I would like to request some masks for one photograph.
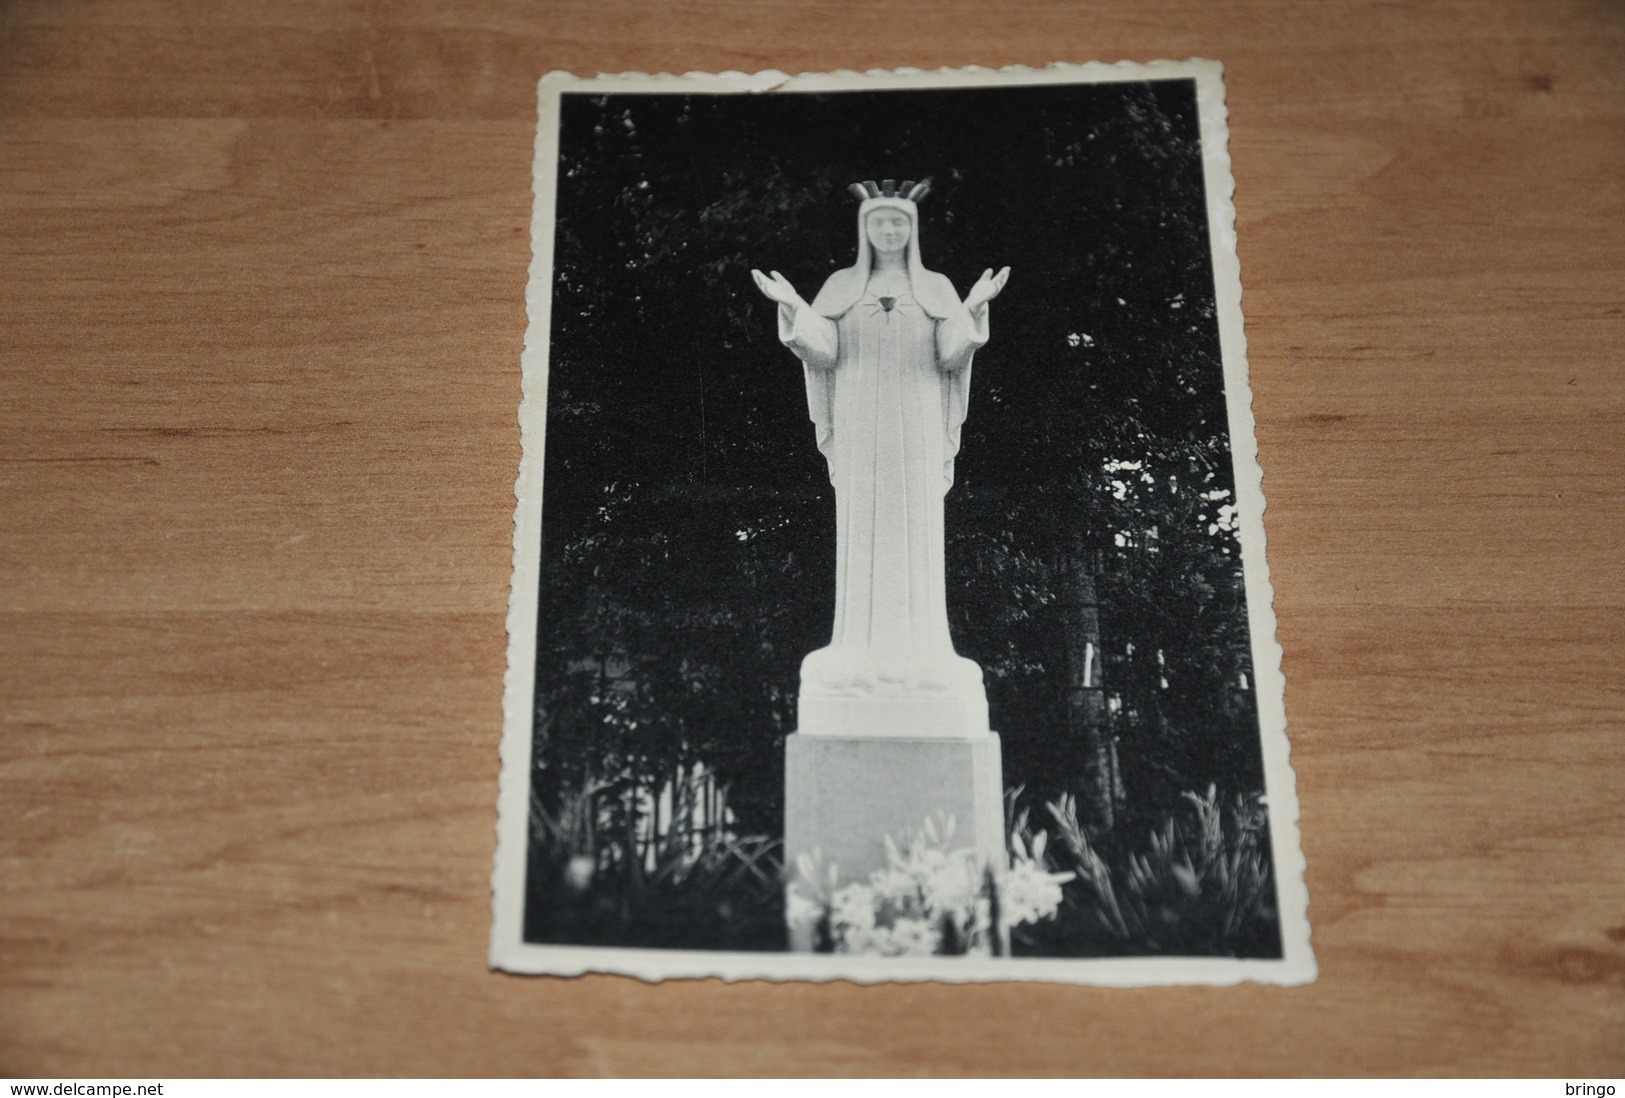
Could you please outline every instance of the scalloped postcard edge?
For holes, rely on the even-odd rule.
[[[515,487],[514,567],[507,620],[509,641],[492,889],[493,915],[488,960],[490,968],[511,973],[567,976],[609,972],[656,983],[669,979],[965,983],[1016,980],[1112,987],[1257,984],[1302,986],[1319,975],[1311,944],[1296,782],[1286,730],[1285,684],[1266,554],[1263,492],[1248,371],[1222,63],[1191,58],[1185,61],[1054,63],[1038,67],[842,70],[788,74],[781,71],[595,74],[547,73],[538,81],[538,125],[533,164],[532,258],[526,292],[528,323],[521,360],[521,464]],[[568,90],[619,93],[688,91],[778,94],[844,90],[919,89],[1125,82],[1191,78],[1196,84],[1209,230],[1249,623],[1283,953],[1279,959],[1178,957],[1056,958],[899,957],[660,950],[536,944],[523,940],[523,913],[540,550],[542,466],[545,438],[559,95]]]

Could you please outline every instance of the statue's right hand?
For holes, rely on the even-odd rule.
[[[750,273],[759,290],[766,296],[777,303],[799,309],[806,306],[805,302],[786,278],[777,271],[771,272],[771,278],[764,276],[761,271],[753,269]]]

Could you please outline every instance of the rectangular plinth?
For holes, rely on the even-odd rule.
[[[837,865],[839,885],[866,879],[871,872],[888,864],[884,838],[922,829],[927,818],[943,813],[955,819],[953,847],[973,847],[990,861],[1005,857],[1002,767],[997,733],[971,740],[857,738],[798,735],[786,739],[786,863],[793,881],[799,855],[819,850],[824,866]]]

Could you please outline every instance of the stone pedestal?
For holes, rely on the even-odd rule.
[[[785,862],[791,882],[795,880],[798,856],[820,850],[823,864],[838,866],[838,885],[867,879],[871,872],[888,864],[883,838],[921,829],[926,819],[940,812],[955,818],[954,848],[972,847],[989,860],[1004,858],[1005,846],[1002,768],[999,736],[990,733],[972,739],[884,738],[794,734],[786,739],[786,801]],[[811,947],[810,934],[792,932],[791,948],[805,951]]]
[[[968,739],[989,736],[989,715],[982,671],[977,664],[946,649],[924,655],[831,647],[814,651],[804,659],[801,667],[797,734],[811,736],[947,739]]]

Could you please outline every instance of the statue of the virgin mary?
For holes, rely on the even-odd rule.
[[[778,303],[779,338],[803,362],[809,410],[836,494],[837,574],[832,643],[806,656],[800,673],[799,732],[814,735],[972,738],[988,734],[987,706],[980,667],[954,652],[945,606],[944,507],[967,410],[972,356],[989,338],[988,303],[1002,290],[1010,270],[986,271],[962,301],[945,275],[927,270],[921,260],[917,204],[929,188],[927,183],[853,184],[858,206],[858,262],[831,275],[810,306],[780,273],[751,272],[761,292]]]

